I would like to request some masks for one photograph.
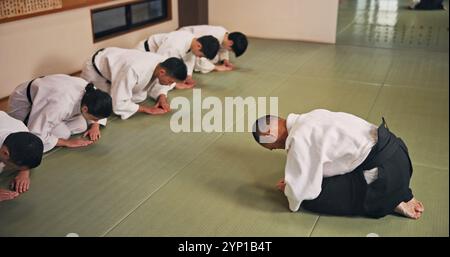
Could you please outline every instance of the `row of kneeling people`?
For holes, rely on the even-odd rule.
[[[10,116],[0,111],[0,157],[2,162],[11,165],[20,171],[13,181],[14,191],[0,190],[0,200],[12,199],[29,188],[29,169],[38,166],[41,161],[42,153],[56,146],[79,147],[91,144],[100,138],[100,124],[106,125],[106,118],[113,112],[125,120],[135,113],[162,114],[170,110],[167,99],[167,92],[174,88],[189,88],[195,85],[191,75],[193,71],[208,72],[214,70],[232,70],[233,66],[228,59],[228,51],[232,49],[237,57],[245,51],[247,44],[245,36],[240,33],[228,33],[223,28],[207,26],[193,26],[172,33],[154,35],[140,43],[138,47],[144,51],[115,48],[108,48],[97,51],[88,61],[83,69],[82,79],[65,75],[50,75],[23,83],[12,93],[10,101]],[[307,210],[324,214],[341,215],[361,215],[379,218],[394,212],[415,219],[419,219],[424,211],[424,205],[415,198],[409,185],[413,169],[406,144],[388,129],[384,120],[379,127],[354,115],[318,109],[304,114],[289,114],[286,119],[270,115],[262,117],[254,123],[253,136],[260,145],[270,150],[281,149],[288,151],[283,177],[276,185],[288,198],[289,210],[296,212],[301,206]],[[151,107],[140,103],[149,96],[156,100],[156,105]],[[82,132],[88,139],[69,137]]]
[[[81,78],[62,74],[46,75],[23,83],[16,88],[9,98],[8,113],[0,112],[0,144],[1,148],[0,171],[6,166],[19,171],[12,183],[12,190],[0,189],[0,201],[13,199],[30,188],[30,170],[40,164],[43,154],[56,146],[71,147],[82,147],[90,145],[100,139],[100,126],[106,126],[107,118],[113,113],[119,116],[123,119],[127,119],[138,112],[154,115],[164,114],[171,110],[167,96],[169,91],[175,88],[186,89],[194,87],[196,83],[192,76],[194,71],[205,73],[216,71],[231,71],[236,67],[230,61],[230,50],[238,57],[246,51],[248,43],[247,37],[241,32],[229,32],[221,26],[200,25],[184,27],[174,32],[155,34],[141,41],[134,49],[111,47],[98,50],[87,60],[82,70]],[[149,97],[157,102],[153,107],[143,103]],[[84,133],[82,138],[71,138],[71,135]]]

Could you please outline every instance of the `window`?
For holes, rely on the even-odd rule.
[[[144,0],[146,1],[141,1],[129,3],[98,9],[91,10],[91,15],[94,39],[96,41],[120,34],[135,30],[142,27],[169,20],[171,19],[171,15],[169,9],[170,0]]]

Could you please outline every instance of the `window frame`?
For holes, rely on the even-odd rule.
[[[166,12],[165,17],[155,19],[134,24],[132,23],[131,8],[132,5],[136,5],[144,3],[149,1],[142,0],[137,1],[132,1],[114,5],[107,6],[90,10],[91,23],[92,37],[94,43],[106,40],[119,36],[132,32],[145,28],[153,26],[172,20],[172,0],[162,0],[163,9],[165,6]],[[98,12],[113,9],[120,8],[125,6],[125,13],[126,25],[99,33],[94,33],[94,22],[93,15]]]

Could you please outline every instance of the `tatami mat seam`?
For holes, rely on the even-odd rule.
[[[449,168],[450,167],[440,167],[426,164],[422,163],[420,163],[412,161],[413,166],[427,168],[431,168],[437,170],[439,172],[447,172],[448,174]]]
[[[340,44],[338,40],[336,43],[336,46],[346,46],[357,47],[366,48],[377,49],[388,50],[411,51],[423,51],[427,52],[444,53],[448,53],[449,51],[448,49],[444,50],[432,49],[423,48],[411,47],[390,47],[374,46],[370,46],[355,44],[341,43]]]
[[[106,236],[118,226],[123,223],[126,219],[142,206],[146,202],[156,193],[162,188],[169,183],[181,172],[194,161],[204,152],[214,143],[220,138],[222,137],[224,133],[221,133],[218,137],[206,146],[204,150],[200,152],[187,163],[182,167],[176,171],[173,175],[168,178],[166,182],[163,183],[159,186],[152,192],[134,208],[126,214],[123,218],[119,219],[117,223],[116,223],[107,230],[101,235],[100,236],[104,237]]]
[[[315,230],[321,216],[319,215],[318,215],[315,221],[309,234],[308,233],[308,237],[312,237],[313,234]]]
[[[354,24],[354,19],[353,17],[352,21],[339,31],[336,35],[336,40],[338,36],[338,35],[344,32],[345,31]]]
[[[366,86],[373,86],[378,87],[382,86],[382,83],[372,82],[365,81],[359,80],[346,79],[342,78],[337,78],[323,77],[316,75],[310,75],[304,74],[306,75],[300,74],[294,74],[296,75],[291,75],[292,77],[299,78],[304,78],[319,79],[336,81],[343,82],[357,83],[362,84]]]
[[[379,97],[382,91],[385,86],[386,81],[389,75],[390,71],[392,68],[394,62],[391,60],[389,64],[389,66],[387,70],[384,78],[378,91],[377,95],[374,100],[370,109],[369,110],[367,117],[364,118],[368,119],[369,118],[372,112]]]
[[[152,192],[134,208],[129,212],[121,219],[109,229],[104,233],[100,236],[106,236],[117,227],[121,224],[131,215],[137,210],[146,202],[156,193],[162,188],[169,183],[188,166],[195,161],[206,151],[223,136],[224,136],[226,132],[222,132],[221,134],[210,143],[200,152],[194,157],[185,165],[179,169],[164,183],[163,183],[157,188]],[[269,95],[274,91],[284,85],[286,83],[281,83],[289,79],[288,75],[279,85],[268,92]],[[245,118],[250,110],[246,110],[243,114],[239,119],[241,119]],[[236,121],[229,125],[233,127]]]
[[[448,94],[449,88],[426,88],[418,86],[413,86],[405,85],[401,83],[385,83],[384,82],[383,87],[390,88],[388,87],[402,88],[407,90],[410,89],[417,89],[429,91],[436,93],[442,92],[443,93],[447,92]],[[444,85],[444,83],[434,83],[435,85],[439,84],[443,84]],[[448,86],[448,84],[445,84],[446,85]]]

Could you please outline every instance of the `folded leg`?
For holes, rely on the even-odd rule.
[[[28,100],[26,93],[26,89],[28,85],[28,82],[22,84],[16,88],[9,98],[8,109],[8,114],[12,117],[19,120],[24,121],[28,114],[30,113],[31,109],[31,105]]]
[[[347,174],[324,178],[322,184],[322,189],[320,194],[316,199],[312,200],[303,201],[301,206],[306,210],[322,214],[336,215],[340,216],[357,215],[363,215],[363,203],[367,186],[362,171],[355,171]]]

